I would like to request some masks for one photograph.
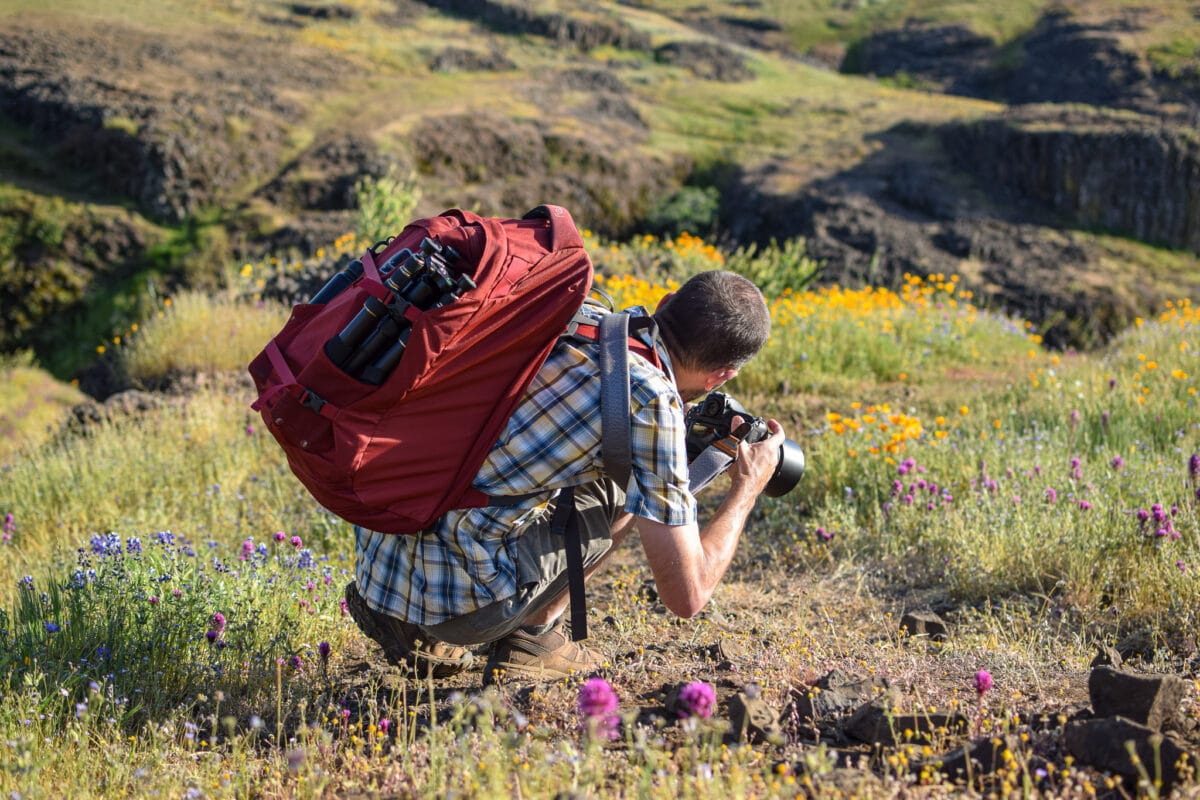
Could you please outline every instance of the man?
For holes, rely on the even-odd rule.
[[[356,580],[346,587],[347,608],[364,633],[381,645],[388,659],[444,678],[470,665],[470,646],[492,643],[483,682],[501,675],[554,678],[596,670],[603,661],[571,638],[562,619],[568,603],[565,537],[551,532],[549,521],[560,489],[572,486],[588,576],[635,525],[662,602],[679,617],[691,617],[703,609],[731,562],[748,515],[776,467],[784,434],[777,420],[768,420],[769,438],[753,444],[740,443],[727,494],[703,529],[698,525],[696,502],[689,488],[684,406],[729,381],[765,344],[770,328],[770,315],[760,292],[749,280],[727,270],[697,274],[660,303],[654,315],[661,337],[659,352],[665,371],[630,352],[631,476],[627,486],[619,486],[604,473],[600,452],[601,415],[598,346],[593,342],[559,341],[539,372],[472,484],[490,496],[535,495],[514,506],[453,510],[419,536],[394,536],[356,528]]]

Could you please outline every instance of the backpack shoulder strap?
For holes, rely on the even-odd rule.
[[[605,470],[624,491],[627,486],[631,471],[630,384],[628,363],[629,315],[622,313],[606,314],[600,321],[599,342],[600,347],[599,360],[601,379],[601,451]]]

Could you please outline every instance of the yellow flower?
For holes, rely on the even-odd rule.
[[[961,405],[958,410],[960,415],[964,416],[968,415],[969,411],[969,407],[965,405]]]
[[[1185,380],[1188,378],[1188,374],[1184,371],[1180,369],[1176,369],[1171,372],[1173,378],[1180,380]]]

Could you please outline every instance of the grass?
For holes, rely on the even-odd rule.
[[[1148,630],[1161,645],[1143,658],[1166,669],[1200,609],[1200,530],[1192,456],[1200,449],[1195,394],[1200,317],[1186,301],[1172,305],[1096,354],[1049,354],[1021,322],[977,309],[953,276],[911,276],[901,290],[805,286],[811,265],[794,243],[739,256],[683,236],[589,245],[617,304],[654,304],[675,280],[720,265],[795,276],[798,285],[773,297],[774,330],[768,348],[728,389],[756,413],[780,418],[807,453],[809,467],[797,494],[760,502],[727,580],[706,611],[693,621],[674,620],[647,591],[649,573],[634,547],[619,553],[606,579],[590,591],[594,646],[608,652],[622,721],[614,744],[581,733],[574,681],[478,692],[476,672],[436,684],[377,665],[338,602],[353,565],[352,531],[311,503],[251,410],[244,383],[215,381],[187,396],[22,447],[0,482],[0,510],[6,517],[0,566],[0,792],[40,798],[48,785],[83,797],[117,795],[312,797],[357,791],[411,795],[546,796],[567,788],[589,795],[717,797],[831,791],[836,756],[791,726],[782,744],[730,745],[726,719],[734,693],[752,685],[775,707],[831,669],[890,676],[907,687],[896,702],[906,711],[965,709],[985,734],[1034,736],[1003,780],[1019,786],[1038,740],[1021,718],[1073,702],[1093,644]],[[237,373],[282,321],[283,310],[252,300],[264,272],[292,266],[268,260],[230,274],[231,289],[213,295],[181,294],[110,346],[110,354],[148,386],[180,372]],[[874,771],[853,771],[843,792],[856,797],[906,782],[908,765],[964,741],[951,735],[886,750]],[[910,642],[894,627],[900,611],[932,602],[952,610],[957,632],[944,646]],[[693,679],[718,687],[718,716],[683,724],[662,708],[665,687]],[[1080,765],[1060,765],[1053,794],[1086,794],[1112,779]],[[978,703],[969,679],[983,665],[1003,690]],[[721,672],[706,652],[732,653],[735,673]],[[938,784],[928,769],[917,780]]]

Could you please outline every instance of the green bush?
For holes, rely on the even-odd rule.
[[[420,191],[413,173],[402,179],[397,177],[394,170],[389,170],[387,174],[378,178],[363,178],[356,183],[355,192],[358,204],[357,231],[361,239],[373,242],[395,235],[410,221],[420,198]]]

